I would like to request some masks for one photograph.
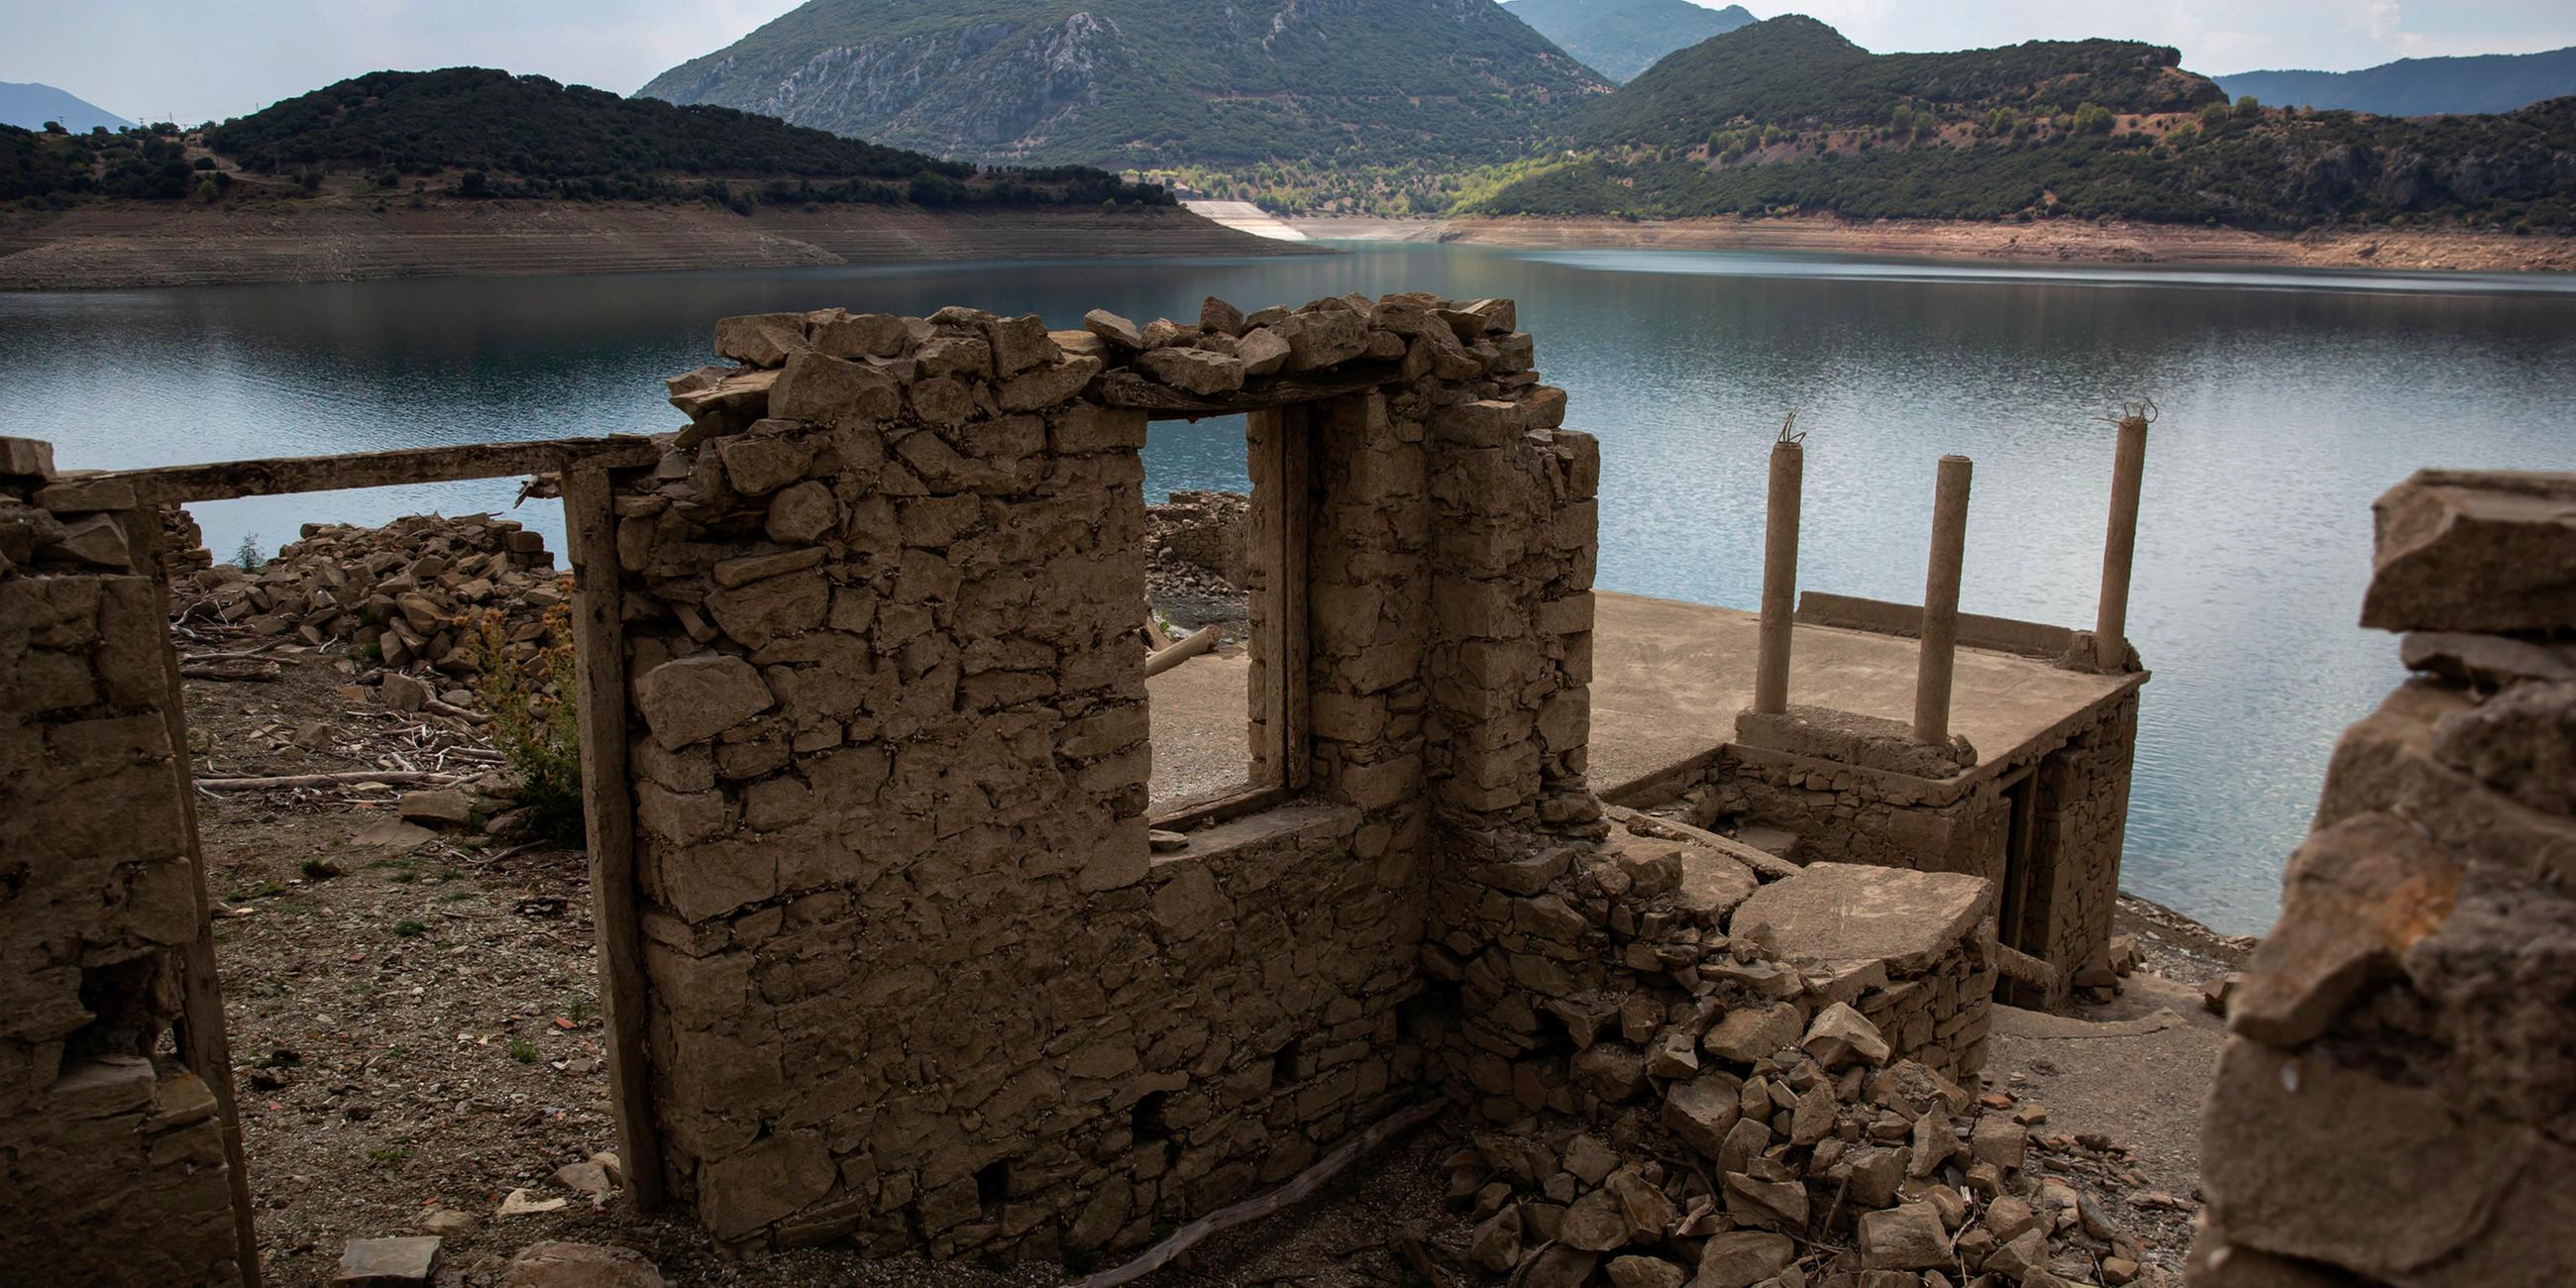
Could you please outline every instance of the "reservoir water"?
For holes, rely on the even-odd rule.
[[[1,432],[53,439],[63,468],[102,468],[678,427],[659,382],[705,362],[713,319],[740,313],[835,306],[918,314],[955,302],[1076,326],[1084,309],[1191,318],[1211,292],[1248,307],[1359,290],[1516,297],[1546,377],[1571,393],[1569,424],[1603,440],[1601,586],[1738,607],[1757,603],[1766,445],[1790,412],[1808,439],[1803,587],[1919,603],[1936,458],[1957,451],[1977,466],[1963,604],[1971,612],[2090,626],[2112,452],[2105,416],[2132,399],[2156,403],[2130,631],[2156,677],[2145,693],[2124,885],[2233,933],[2260,933],[2276,914],[2279,871],[2305,829],[2333,737],[2400,678],[2394,639],[2354,626],[2369,567],[2371,499],[2422,465],[2567,470],[2576,459],[2576,282],[2531,277],[1970,267],[1734,252],[1548,251],[1406,245],[1284,260],[965,264],[650,276],[389,282],[0,296]],[[504,482],[225,502],[195,508],[220,558],[248,537],[272,551],[303,523],[509,507],[517,488]],[[1243,443],[1233,424],[1159,426],[1147,455],[1149,492],[1243,485]],[[519,516],[560,539],[558,507],[540,503]]]

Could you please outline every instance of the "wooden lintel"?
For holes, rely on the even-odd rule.
[[[1325,372],[1279,376],[1254,382],[1238,392],[1212,396],[1196,395],[1152,382],[1132,369],[1111,370],[1094,381],[1093,393],[1109,406],[1147,411],[1149,419],[1170,420],[1233,415],[1323,400],[1402,381],[1400,365],[1392,362],[1348,363]]]
[[[607,469],[651,465],[660,451],[650,439],[626,434],[602,437],[477,444],[317,456],[275,458],[114,471],[84,476],[84,481],[120,481],[132,484],[139,504],[160,505],[249,497],[514,476],[561,471],[575,464]]]

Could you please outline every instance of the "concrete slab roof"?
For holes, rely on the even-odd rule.
[[[1751,703],[1757,659],[1758,613],[1601,591],[1596,597],[1589,778],[1605,794],[1734,741],[1735,717]],[[2141,681],[2139,676],[2087,675],[2016,654],[1960,648],[1954,678],[1952,730],[1969,738],[1984,765],[2001,763],[2032,743],[2050,737],[2073,717]],[[1790,700],[1911,723],[1919,642],[1913,639],[1802,623],[1794,628]]]

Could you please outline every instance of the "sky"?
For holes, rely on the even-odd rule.
[[[797,4],[791,0],[112,0],[85,5],[53,0],[0,0],[0,80],[51,83],[119,116],[190,123],[228,118],[361,72],[468,65],[490,66],[628,93],[668,67],[723,46]],[[2576,4],[2564,0],[1803,0],[1791,5],[1746,4],[1760,18],[1800,11],[1830,23],[1859,44],[1881,52],[1952,49],[2095,36],[2141,39],[2179,47],[2188,69],[2213,74],[2272,68],[2353,69],[2407,57],[2536,51],[2576,45]],[[1205,0],[1165,0],[1178,13]]]

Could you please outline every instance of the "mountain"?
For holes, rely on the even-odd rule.
[[[86,133],[98,125],[113,130],[133,124],[60,89],[45,84],[0,82],[0,123],[28,130],[39,130],[48,122],[58,123],[71,132]]]
[[[1756,22],[1753,15],[1737,4],[1714,10],[1686,0],[1504,0],[1503,8],[1613,82],[1626,83],[1669,54]]]
[[[2576,229],[2576,97],[2501,115],[2414,119],[2237,108],[2212,81],[2180,71],[2175,50],[2111,41],[2044,43],[1950,54],[1872,55],[1813,20],[1784,16],[1678,52],[1579,116],[1564,151],[1507,168],[1468,188],[1467,209],[1502,214],[1683,217],[1829,211],[1851,217],[1990,220],[2083,217],[2301,228],[2326,224],[2422,222]]]
[[[1072,163],[1141,168],[1295,166],[1306,170],[1490,162],[1522,154],[1561,125],[1581,102],[1609,88],[1591,71],[1489,0],[843,0],[811,0],[736,43],[659,75],[639,93],[677,103],[722,105],[963,160],[988,163]]]
[[[2213,78],[2230,96],[2252,96],[2267,105],[2340,109],[2399,116],[2505,113],[2554,98],[2576,95],[2576,46],[2545,53],[2409,59],[2351,72],[2255,71]]]

